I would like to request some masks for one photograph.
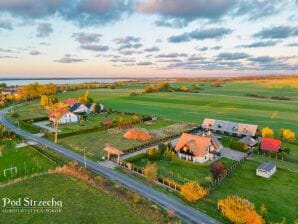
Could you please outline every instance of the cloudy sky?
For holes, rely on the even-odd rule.
[[[212,76],[262,74],[297,74],[298,66],[298,0],[116,0],[0,0],[0,76],[4,77],[23,76],[81,76],[124,76],[129,77],[180,76]]]

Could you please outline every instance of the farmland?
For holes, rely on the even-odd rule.
[[[18,183],[2,187],[0,191],[0,196],[1,198],[5,197],[13,199],[28,197],[37,200],[51,200],[51,198],[62,201],[63,205],[61,213],[38,213],[32,213],[24,215],[23,213],[3,214],[2,212],[0,223],[84,223],[137,223],[141,224],[150,223],[162,223],[162,218],[158,212],[151,213],[152,219],[150,216],[142,214],[134,208],[130,207],[123,201],[117,200],[103,191],[94,188],[82,182],[76,180],[72,178],[56,174],[46,174],[48,175],[39,176],[28,179]],[[148,211],[142,211],[146,213]]]

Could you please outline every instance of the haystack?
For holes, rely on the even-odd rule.
[[[135,129],[129,129],[123,136],[123,138],[135,140],[146,141],[150,140],[152,137],[149,133],[145,132]]]

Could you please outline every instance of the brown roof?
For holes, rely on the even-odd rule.
[[[208,147],[211,143],[211,137],[206,137],[183,133],[178,142],[176,145],[175,150],[178,151],[182,150],[185,147],[183,146],[188,146],[189,148],[195,156],[200,157],[201,157],[205,156],[208,150]]]
[[[124,153],[120,150],[114,147],[110,146],[106,146],[104,149],[105,151],[110,153],[113,154],[120,155]]]

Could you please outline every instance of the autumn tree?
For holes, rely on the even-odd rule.
[[[245,224],[264,224],[265,222],[263,218],[255,211],[255,207],[254,206],[251,202],[246,199],[241,198],[237,196],[229,196],[224,199],[218,200],[218,208],[223,215],[232,222],[234,223]]]
[[[227,170],[224,164],[225,163],[219,162],[215,162],[217,163],[213,163],[211,167],[211,172],[214,179],[216,179],[220,177],[223,177],[226,173]]]
[[[62,117],[67,111],[66,107],[64,103],[58,103],[49,108],[50,115],[49,113],[49,119],[53,122],[53,126],[55,131],[55,139],[54,141],[57,145],[58,141],[58,135],[59,121]]]
[[[47,106],[48,104],[48,97],[46,95],[42,95],[40,101],[40,105],[43,106]]]
[[[152,163],[148,162],[144,169],[144,175],[148,180],[153,181],[157,179],[158,175],[157,169],[157,165],[154,163]]]
[[[263,128],[262,131],[262,137],[267,138],[273,138],[274,136],[274,131],[267,126],[268,127]]]
[[[181,194],[186,200],[191,202],[195,202],[200,199],[207,195],[208,191],[208,190],[204,188],[194,181],[190,181],[192,182],[188,182],[183,185],[182,184],[181,190]]]
[[[287,141],[296,139],[295,138],[295,134],[292,130],[288,129],[280,129],[280,138],[285,140]]]

